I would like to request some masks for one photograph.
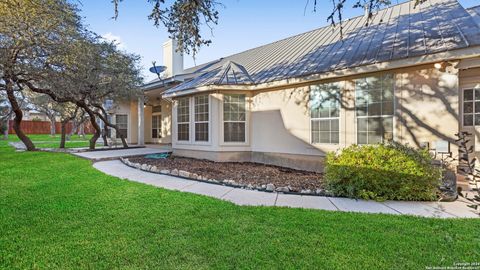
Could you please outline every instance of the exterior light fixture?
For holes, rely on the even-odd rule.
[[[443,63],[435,63],[434,66],[434,68],[438,70],[442,69],[443,65]]]

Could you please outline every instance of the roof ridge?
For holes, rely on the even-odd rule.
[[[236,53],[226,56],[218,58],[214,60],[208,61],[204,63],[191,67],[186,70],[196,68],[194,67],[199,67],[207,63],[209,63],[213,61],[225,59],[238,55],[249,52],[250,51],[255,50],[271,45],[287,40],[293,38],[310,33],[330,27],[337,27],[340,23],[337,23],[334,25],[331,24],[323,26],[310,30],[287,37],[268,43],[255,47]],[[381,9],[376,9],[375,12],[372,12],[372,15],[376,14],[381,11],[392,8],[396,6],[402,5],[410,2],[414,2],[416,0],[409,0],[395,4],[389,6]],[[366,15],[359,15],[347,19],[341,22],[343,24],[344,24],[352,20],[365,16]],[[198,71],[199,70],[194,70],[193,73]]]

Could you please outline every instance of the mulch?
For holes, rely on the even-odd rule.
[[[306,189],[314,190],[322,187],[322,174],[314,172],[296,170],[288,168],[249,162],[216,162],[205,160],[181,157],[172,157],[165,159],[151,159],[143,157],[128,157],[131,162],[151,165],[161,169],[172,170],[174,169],[181,170],[200,175],[209,179],[222,180],[234,180],[235,182],[247,185],[250,184],[254,186],[273,184],[277,187],[291,186],[289,190],[299,192]]]

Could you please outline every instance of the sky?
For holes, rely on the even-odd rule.
[[[280,39],[328,25],[327,18],[331,10],[330,0],[317,0],[317,11],[313,11],[313,0],[217,0],[224,5],[218,8],[220,15],[219,21],[211,33],[208,27],[203,33],[204,37],[212,40],[212,44],[207,47],[202,47],[194,60],[192,56],[184,55],[184,67],[187,68],[262,45],[270,43]],[[117,20],[112,19],[114,8],[110,0],[71,0],[79,6],[85,24],[89,29],[109,40],[115,40],[121,50],[140,55],[145,81],[153,80],[157,76],[149,72],[148,68],[152,66],[152,61],[156,61],[158,66],[162,64],[162,43],[168,39],[168,33],[164,27],[156,27],[147,18],[152,7],[147,0],[123,0],[119,7],[119,16]],[[343,17],[348,18],[362,14],[363,10],[348,8]],[[465,8],[480,4],[480,0],[458,0]],[[392,0],[393,5],[398,1]],[[167,4],[173,0],[166,0]]]

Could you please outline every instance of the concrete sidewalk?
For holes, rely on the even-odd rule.
[[[238,205],[263,206],[275,206],[316,209],[336,211],[371,213],[401,214],[427,217],[450,218],[478,218],[474,211],[467,206],[467,202],[462,199],[452,202],[415,202],[393,201],[380,202],[359,200],[335,197],[308,196],[263,192],[236,188],[206,183],[165,175],[151,173],[128,167],[118,160],[97,162],[93,166],[97,169],[107,174],[132,181],[138,182],[168,189],[204,195],[232,202]]]
[[[92,160],[96,161],[100,160],[131,156],[139,156],[143,155],[160,153],[172,151],[167,147],[163,148],[155,148],[145,147],[143,148],[136,148],[126,149],[112,150],[90,151],[85,152],[71,153],[74,155]]]

